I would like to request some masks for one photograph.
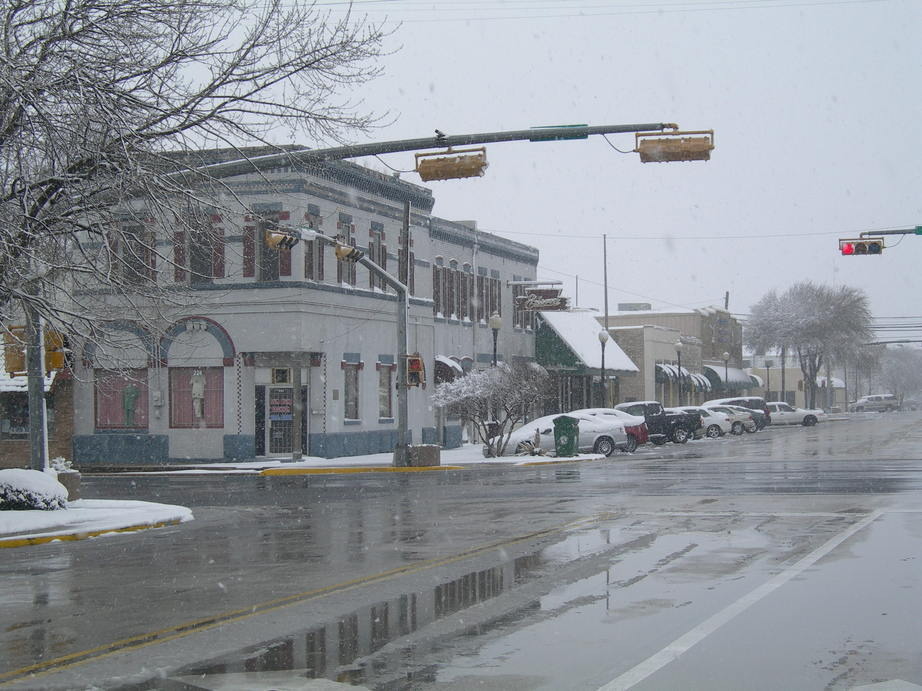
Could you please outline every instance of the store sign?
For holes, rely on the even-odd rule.
[[[516,296],[515,300],[516,306],[519,310],[534,311],[564,311],[569,309],[569,299],[560,295],[562,289],[556,288],[527,288],[524,295]]]

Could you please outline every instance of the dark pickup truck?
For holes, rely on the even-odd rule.
[[[638,401],[616,405],[615,408],[633,415],[644,417],[648,428],[650,441],[658,445],[665,444],[668,440],[677,443],[686,443],[689,438],[693,438],[694,432],[701,424],[700,415],[692,412],[666,411],[659,401]]]

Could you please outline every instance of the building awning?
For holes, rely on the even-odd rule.
[[[602,327],[597,318],[596,313],[587,311],[539,312],[541,318],[583,364],[587,368],[593,370],[602,370],[602,350],[599,337]],[[605,344],[605,370],[614,373],[639,373],[639,369],[624,352],[617,343],[610,339]]]
[[[464,375],[464,370],[460,364],[448,356],[440,355],[436,355],[435,360],[435,383],[443,383],[452,381],[457,378]]]
[[[436,355],[435,359],[436,361],[445,365],[454,370],[459,375],[463,375],[464,371],[461,365],[450,357],[442,355]]]
[[[748,389],[754,387],[753,380],[741,369],[733,367],[714,366],[704,364],[703,369],[705,374],[711,382],[714,389]]]
[[[684,366],[680,369],[677,365],[673,365],[668,363],[656,363],[657,376],[656,377],[657,381],[664,381],[668,380],[673,381],[677,380],[680,374],[685,382],[689,382],[698,391],[710,391],[712,388],[710,381],[702,374],[689,372]]]
[[[764,387],[764,382],[762,378],[756,374],[750,373],[748,376],[751,378],[755,386],[760,387]]]

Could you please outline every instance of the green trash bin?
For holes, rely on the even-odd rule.
[[[576,455],[578,449],[579,427],[579,420],[573,417],[562,415],[554,419],[554,434],[556,455],[559,457]]]

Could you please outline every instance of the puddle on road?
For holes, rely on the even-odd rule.
[[[662,519],[651,517],[618,526],[577,530],[533,553],[501,561],[494,566],[470,572],[437,585],[359,607],[347,615],[228,655],[187,666],[172,673],[170,680],[153,680],[135,689],[173,689],[178,681],[188,689],[210,689],[235,676],[288,673],[290,679],[323,678],[390,691],[414,688],[464,688],[468,682],[479,683],[488,675],[495,688],[534,688],[543,682],[535,673],[548,672],[558,661],[541,659],[548,641],[559,635],[570,641],[608,636],[613,623],[641,618],[688,605],[702,588],[701,575],[694,572],[704,566],[708,580],[731,575],[765,549],[770,540],[751,524],[727,531],[728,517],[700,517],[683,532],[657,535]],[[665,594],[654,576],[669,573],[672,585]],[[723,564],[721,575],[711,562]]]

